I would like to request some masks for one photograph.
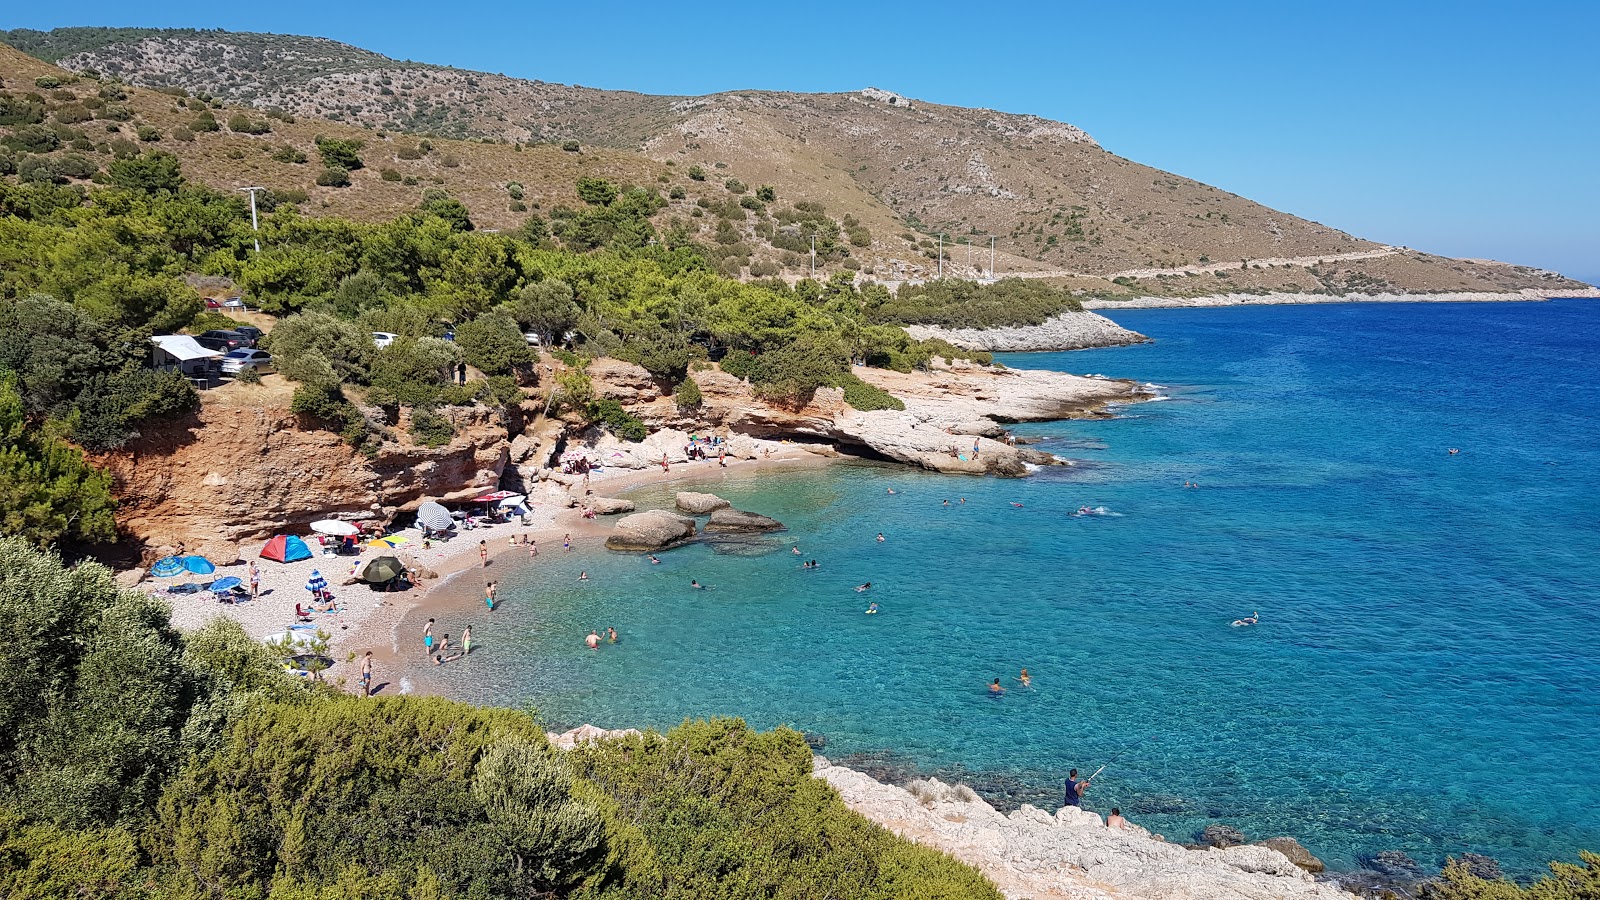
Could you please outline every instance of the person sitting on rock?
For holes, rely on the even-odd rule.
[[[1113,807],[1106,820],[1106,826],[1110,829],[1125,830],[1128,826],[1127,820],[1121,815],[1119,808]]]

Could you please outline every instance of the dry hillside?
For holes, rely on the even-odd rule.
[[[410,145],[423,133],[461,162],[456,171],[442,171],[442,153],[411,163],[392,155],[386,162],[403,175],[443,181],[485,225],[515,225],[502,188],[515,179],[527,187],[530,205],[570,201],[572,177],[590,171],[684,195],[662,214],[662,223],[676,218],[719,250],[730,273],[798,275],[808,269],[804,244],[818,214],[777,214],[797,200],[820,204],[845,233],[824,269],[850,268],[890,281],[927,277],[936,270],[938,234],[944,233],[946,273],[983,274],[994,235],[1000,271],[1046,274],[1088,291],[1172,293],[1288,286],[1339,293],[1364,287],[1424,291],[1577,286],[1538,270],[1395,251],[1203,184],[1120,158],[1071,125],[1029,116],[924,103],[874,88],[847,94],[737,92],[699,97],[669,97],[562,85],[395,60],[337,42],[311,37],[138,29],[61,29],[51,32],[0,32],[0,38],[72,70],[244,105],[296,119],[274,133],[308,144],[310,133],[361,129],[381,149]],[[418,192],[390,191],[371,176],[338,194],[316,193],[314,200],[354,214],[377,215],[402,206]],[[258,152],[241,160],[200,147],[195,169],[207,180],[288,177]],[[1290,261],[1275,275],[1220,282],[1210,269],[1269,258]],[[757,185],[773,185],[778,202],[749,203]],[[575,140],[581,155],[558,149]]]

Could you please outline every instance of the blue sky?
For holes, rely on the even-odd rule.
[[[928,101],[1038,114],[1082,126],[1111,151],[1366,237],[1450,255],[1508,259],[1600,281],[1600,67],[1592,53],[1600,32],[1600,4],[1589,2],[1477,2],[1081,3],[1077,2],[771,3],[479,2],[465,5],[395,0],[386,4],[169,0],[129,13],[130,3],[82,0],[50,11],[35,3],[0,20],[7,27],[137,25],[311,34],[330,37],[396,57],[587,86],[682,94],[754,88],[839,92],[874,85]]]

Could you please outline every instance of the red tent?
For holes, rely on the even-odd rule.
[[[285,563],[312,558],[312,552],[302,539],[297,536],[289,535],[278,535],[269,540],[260,553],[262,558]]]

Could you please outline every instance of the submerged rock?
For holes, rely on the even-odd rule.
[[[646,551],[663,549],[684,542],[695,535],[695,521],[691,518],[660,510],[651,510],[626,516],[617,521],[615,531],[606,539],[606,547],[613,550],[632,551]]]
[[[1272,849],[1282,854],[1298,867],[1313,874],[1323,872],[1326,867],[1324,863],[1292,837],[1282,836],[1256,842],[1256,845]]]
[[[715,510],[706,526],[706,532],[737,533],[757,533],[783,530],[785,527],[781,522],[766,516],[729,507]]]
[[[1239,830],[1231,826],[1222,824],[1212,824],[1205,827],[1198,835],[1199,842],[1213,847],[1224,848],[1246,844],[1246,836]]]
[[[1504,873],[1497,860],[1486,855],[1469,852],[1465,852],[1456,857],[1456,861],[1474,876],[1485,880],[1496,881],[1505,878]]]
[[[730,502],[713,494],[685,491],[676,493],[675,504],[680,511],[693,515],[701,515],[732,507]]]

